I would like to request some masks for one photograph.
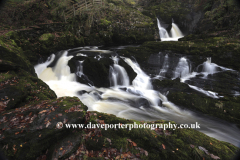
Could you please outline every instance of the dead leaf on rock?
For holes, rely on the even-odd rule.
[[[47,110],[44,110],[40,112],[38,113],[41,114],[47,112]]]
[[[132,145],[135,147],[138,145],[134,142],[132,142]]]
[[[48,121],[46,125],[46,129],[51,123],[49,121]]]
[[[162,145],[163,149],[166,149],[165,145],[163,143]]]
[[[199,149],[203,151],[208,155],[209,155],[209,154],[208,150],[203,147],[199,146],[198,147]]]
[[[212,154],[210,154],[211,158],[212,158],[216,160],[221,158]]]
[[[106,138],[109,143],[111,143],[111,140],[108,138]]]
[[[146,151],[145,150],[145,155],[148,156],[148,152]]]

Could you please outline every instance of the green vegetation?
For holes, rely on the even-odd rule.
[[[107,26],[111,24],[111,21],[109,21],[105,19],[101,19],[101,21],[100,25]]]

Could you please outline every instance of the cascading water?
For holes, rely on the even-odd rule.
[[[76,75],[80,77],[83,75],[83,65],[81,64],[85,61],[79,61],[79,65],[77,66],[77,70]]]
[[[231,71],[235,71],[234,70],[224,67],[223,67],[211,62],[211,57],[208,57],[206,61],[202,64],[197,67],[197,71],[199,71],[199,67],[203,66],[202,67],[202,71],[203,72],[199,73],[205,76],[202,78],[206,78],[209,74],[212,75],[219,72],[223,71],[227,71],[227,70]]]
[[[110,81],[110,85],[113,86],[118,86],[116,85],[125,86],[129,86],[129,78],[125,69],[119,65],[118,64],[114,64],[112,68],[111,66],[109,71]]]
[[[165,28],[162,27],[158,18],[157,19],[157,24],[158,26],[160,39],[165,38],[169,38],[169,36]]]
[[[44,63],[36,65],[35,68],[36,74],[39,76],[47,67],[50,63],[52,63],[55,58],[55,55],[53,54],[49,57],[48,57],[47,61]]]
[[[162,68],[159,73],[159,76],[164,77],[165,77],[165,75],[169,67],[168,56],[168,54],[166,54],[164,58],[164,62]]]
[[[158,18],[157,17],[157,21],[159,32],[159,34],[161,41],[178,41],[178,39],[183,37],[184,36],[181,31],[178,27],[174,22],[172,18],[172,27],[170,31],[171,35],[170,37],[169,35],[166,30],[166,29],[162,27]]]
[[[56,64],[53,68],[47,67],[50,63],[48,62],[54,60],[54,56],[49,60],[42,64],[35,66],[35,69],[39,76],[39,78],[46,82],[52,90],[54,90],[58,97],[65,96],[76,96],[91,110],[113,114],[119,117],[138,120],[157,120],[162,119],[174,121],[178,123],[187,124],[198,122],[201,126],[200,132],[201,131],[220,140],[224,140],[237,145],[237,141],[240,137],[237,133],[240,131],[228,124],[220,123],[205,117],[203,118],[190,111],[181,109],[172,103],[168,101],[167,97],[157,91],[153,90],[150,77],[142,71],[138,63],[134,62],[129,58],[124,57],[120,57],[137,73],[137,77],[133,81],[131,86],[129,83],[123,83],[125,90],[121,89],[124,87],[116,85],[115,87],[107,88],[98,88],[79,83],[76,80],[75,74],[72,74],[67,64],[72,57],[67,55],[68,51],[66,51],[58,60]],[[187,75],[190,69],[186,58],[181,58],[176,69],[176,75],[181,77]],[[117,73],[124,72],[121,67],[117,64],[118,58],[116,57],[112,57],[115,63],[112,68],[109,74],[113,74],[115,68]],[[119,79],[128,79],[125,75]],[[79,66],[79,73],[84,74]],[[87,91],[80,95],[79,91]],[[165,55],[165,60],[169,56]],[[149,102],[146,107],[145,102]],[[119,83],[117,79],[115,84]],[[167,65],[167,60],[166,61],[166,67]]]
[[[129,86],[130,82],[129,84],[129,78],[126,71],[122,66],[118,65],[119,58],[116,56],[112,56],[111,59],[112,59],[114,63],[113,66],[110,66],[109,75],[110,86]]]
[[[183,35],[179,28],[178,27],[175,23],[172,23],[172,28],[170,32],[171,33],[171,37],[174,38],[179,38],[183,37]]]
[[[211,63],[211,57],[210,57],[206,59],[208,60],[207,61],[203,63],[203,70],[202,71],[206,78],[207,75],[216,73],[217,69],[217,65],[213,63]]]
[[[183,78],[189,75],[190,73],[190,68],[187,59],[184,57],[180,58],[180,59],[176,68],[173,74],[173,79],[179,78]]]

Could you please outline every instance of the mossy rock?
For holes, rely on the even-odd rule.
[[[236,104],[239,103],[240,98],[236,97],[233,97],[225,95],[223,98],[215,99],[214,99],[203,94],[192,89],[186,84],[182,83],[181,84],[179,80],[175,79],[174,81],[165,79],[161,81],[156,79],[153,83],[155,89],[160,91],[161,92],[169,92],[167,96],[168,100],[181,107],[187,108],[191,110],[198,111],[199,111],[205,114],[223,119],[229,122],[233,122],[239,126],[240,124],[239,113],[240,107]]]
[[[34,105],[24,106],[10,112],[5,112],[1,115],[1,119],[5,116],[5,120],[4,124],[2,123],[0,127],[5,130],[2,137],[0,144],[2,147],[7,145],[8,146],[4,151],[6,156],[10,159],[30,159],[36,159],[40,155],[48,150],[52,154],[55,150],[51,150],[51,146],[58,145],[59,147],[59,143],[65,136],[72,136],[72,130],[67,128],[57,129],[55,125],[59,122],[68,123],[84,123],[84,117],[86,113],[87,107],[82,104],[77,97],[71,98],[70,97],[58,98],[60,99],[40,101]],[[19,125],[12,125],[11,121],[18,124]],[[5,128],[7,125],[8,129]],[[18,126],[23,126],[19,128]],[[28,152],[24,151],[28,150]]]

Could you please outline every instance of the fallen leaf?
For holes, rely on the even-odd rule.
[[[203,151],[208,155],[209,155],[209,154],[208,150],[203,147],[199,146],[198,147],[199,149]]]
[[[134,142],[132,142],[132,145],[135,147],[138,145]]]
[[[38,113],[41,114],[47,112],[47,110],[44,110],[40,112]]]
[[[146,151],[145,150],[145,155],[148,156],[148,152]]]
[[[211,158],[216,159],[214,160],[221,159],[219,157],[212,154],[210,154]]]
[[[166,149],[165,145],[163,143],[162,145],[163,149]]]

